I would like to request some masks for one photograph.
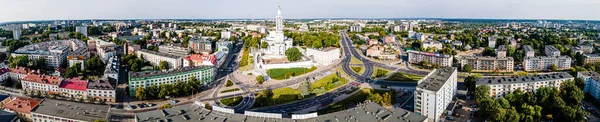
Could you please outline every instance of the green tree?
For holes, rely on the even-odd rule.
[[[258,83],[261,84],[263,83],[265,79],[264,78],[262,75],[259,75],[255,78]]]
[[[560,95],[563,100],[568,104],[566,105],[575,106],[580,106],[581,104],[581,102],[585,96],[585,95],[582,91],[573,81],[569,80],[569,81],[562,83],[560,89],[561,87],[561,91]]]
[[[297,48],[293,47],[291,48],[290,48],[285,51],[285,55],[286,55],[288,60],[291,61],[297,61],[301,59],[302,54]]]
[[[42,69],[46,67],[46,63],[45,58],[38,58],[34,60],[32,67],[34,69]]]
[[[582,91],[585,86],[585,83],[583,78],[575,78],[574,82],[576,86],[580,88]]]
[[[138,98],[140,100],[145,100],[147,97],[146,93],[147,95],[147,93],[144,88],[140,87],[138,87],[138,89],[136,91],[136,96],[135,94],[136,98]]]
[[[491,89],[490,87],[486,85],[484,85],[476,87],[475,92],[475,98],[476,102],[480,102],[484,99],[489,98],[490,96],[489,92]]]
[[[159,65],[159,69],[162,70],[167,70],[169,67],[169,65],[167,61],[160,61]]]
[[[389,92],[385,92],[383,96],[382,95],[383,99],[383,105],[386,106],[391,106],[392,104],[392,98]]]
[[[464,71],[469,72],[467,73],[471,73],[472,69],[472,67],[470,65],[466,64],[463,66]]]
[[[269,46],[267,42],[263,42],[260,44],[260,48],[266,49],[267,47],[268,49],[268,45]]]
[[[558,68],[556,64],[552,64],[551,69],[553,71],[558,71]]]
[[[87,69],[92,72],[98,73],[103,72],[105,68],[105,64],[100,57],[96,56],[94,56],[92,57],[86,61],[85,60],[85,65],[86,69]]]

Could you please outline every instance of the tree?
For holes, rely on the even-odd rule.
[[[577,106],[581,105],[581,102],[585,96],[585,95],[579,87],[574,84],[576,83],[570,80],[568,81],[563,83],[560,88],[561,88],[560,96],[568,105],[573,106]]]
[[[105,68],[105,64],[100,57],[96,56],[94,56],[92,57],[85,62],[85,66],[89,71],[98,73],[103,72]]]
[[[490,47],[485,47],[484,51],[482,53],[483,56],[496,56],[497,55],[495,50]]]
[[[260,48],[266,49],[267,47],[268,49],[268,45],[269,46],[267,42],[263,42],[260,44]]]
[[[467,87],[468,91],[473,92],[475,89],[476,91],[476,82],[477,78],[479,78],[482,76],[472,75],[468,76],[466,79],[465,77],[464,84]]]
[[[297,61],[301,59],[302,54],[297,48],[293,47],[291,48],[290,48],[285,51],[285,55],[286,55],[288,60],[291,61]]]
[[[256,81],[260,84],[262,84],[264,81],[264,77],[262,75],[258,75],[256,78]]]
[[[392,104],[392,98],[389,92],[385,92],[383,96],[382,95],[383,99],[383,105],[386,106],[391,106]]]
[[[491,89],[490,87],[486,85],[484,85],[476,87],[475,92],[475,100],[476,102],[480,102],[484,99],[489,98],[490,96],[489,92]]]
[[[317,40],[318,41],[313,41],[312,46],[314,48],[319,48],[323,47],[323,45],[321,41]]]
[[[585,87],[585,83],[583,78],[575,78],[574,82],[576,86],[580,88],[581,90]]]
[[[472,67],[470,65],[466,64],[463,66],[464,71],[469,72],[467,73],[471,73],[472,69]]]
[[[68,69],[67,67],[64,77],[67,78],[72,78],[78,76],[77,68],[73,67],[69,67]]]
[[[584,64],[584,60],[585,60],[583,55],[581,53],[577,52],[575,55],[575,59],[577,67],[578,66],[583,66]]]
[[[299,87],[300,93],[302,97],[309,95],[310,95],[311,91],[310,90],[310,82],[306,81],[304,82],[302,82]]]
[[[40,58],[42,57],[35,59],[32,66],[33,69],[41,69],[46,67],[46,63],[45,58]]]
[[[146,99],[147,96],[146,93],[145,89],[141,87],[137,87],[139,88],[136,90],[136,96],[135,94],[136,98],[139,98],[137,99],[142,100]]]
[[[558,71],[558,68],[556,64],[552,64],[551,69],[553,71]]]
[[[160,61],[159,65],[159,69],[162,70],[167,70],[169,67],[169,65],[167,61]]]

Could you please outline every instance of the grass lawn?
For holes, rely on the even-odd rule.
[[[346,79],[342,78],[337,76],[336,73],[334,73],[330,75],[316,81],[310,84],[311,86],[310,85],[311,92],[315,93],[316,94],[322,94],[326,92],[334,89],[347,83]]]
[[[343,71],[342,67],[337,67],[336,70],[343,76],[347,78],[350,78],[351,80],[355,80]]]
[[[389,70],[386,70],[382,68],[376,67],[375,66],[375,70],[371,77],[373,77],[377,78],[386,76],[389,72]]]
[[[416,82],[424,77],[424,76],[415,75],[411,74],[407,74],[399,72],[395,72],[397,73],[391,74],[393,75],[384,80],[391,81],[409,82]]]
[[[220,103],[224,104],[222,105],[231,106],[235,106],[239,104],[243,100],[242,96],[237,96],[235,97],[220,99]]]
[[[365,71],[361,70],[364,68],[361,66],[355,66],[350,68],[355,72],[359,74],[361,74]]]
[[[368,99],[368,96],[371,94],[379,93],[380,94],[384,94],[384,93],[389,91],[385,90],[376,90],[368,88],[362,88],[364,89],[360,89],[360,91],[354,94],[339,102],[330,105],[329,108],[320,110],[318,112],[319,114],[323,114],[330,113],[338,111],[347,109],[347,105],[360,103]]]
[[[230,89],[221,91],[220,93],[224,93],[237,91],[241,90],[238,88],[233,88],[235,89]]]
[[[269,69],[267,72],[267,73],[271,78],[279,80],[286,79],[294,76],[298,76],[316,70],[316,68],[314,67],[309,69],[307,68],[285,68]]]
[[[350,65],[351,64],[363,64],[363,62],[358,59],[354,57],[351,57]]]

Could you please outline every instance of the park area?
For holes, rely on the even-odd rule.
[[[307,73],[311,72],[317,69],[314,66],[309,69],[310,68],[283,68],[269,69],[267,72],[270,78],[278,80],[288,79],[288,78],[301,75]]]
[[[386,76],[389,72],[390,71],[377,67],[376,66],[375,71],[372,75],[373,78],[377,78]]]
[[[345,84],[348,83],[345,79],[338,76],[335,73],[328,76],[318,80],[314,82],[310,85],[311,93],[319,95],[331,90],[332,90]]]
[[[320,114],[325,114],[347,109],[352,107],[356,104],[362,102],[366,100],[370,100],[376,103],[377,103],[381,104],[385,102],[385,104],[392,104],[394,98],[392,97],[394,93],[390,91],[384,90],[376,90],[368,88],[364,88],[347,98],[339,102],[332,104],[329,105],[329,108],[320,110],[317,112]],[[385,97],[387,92],[388,96],[389,97]]]
[[[424,78],[424,76],[409,74],[404,73],[400,72],[397,72],[393,74],[389,77],[384,80],[388,81],[392,81],[407,82],[416,82],[423,78]]]
[[[361,74],[365,71],[361,70],[364,68],[360,66],[355,66],[350,68],[355,72],[359,74]]]
[[[244,99],[240,96],[235,96],[237,97],[232,97],[228,98],[220,99],[220,103],[227,106],[235,106],[239,104]]]

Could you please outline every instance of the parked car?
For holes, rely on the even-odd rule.
[[[176,100],[170,100],[169,103],[174,104],[178,103],[180,101]]]

